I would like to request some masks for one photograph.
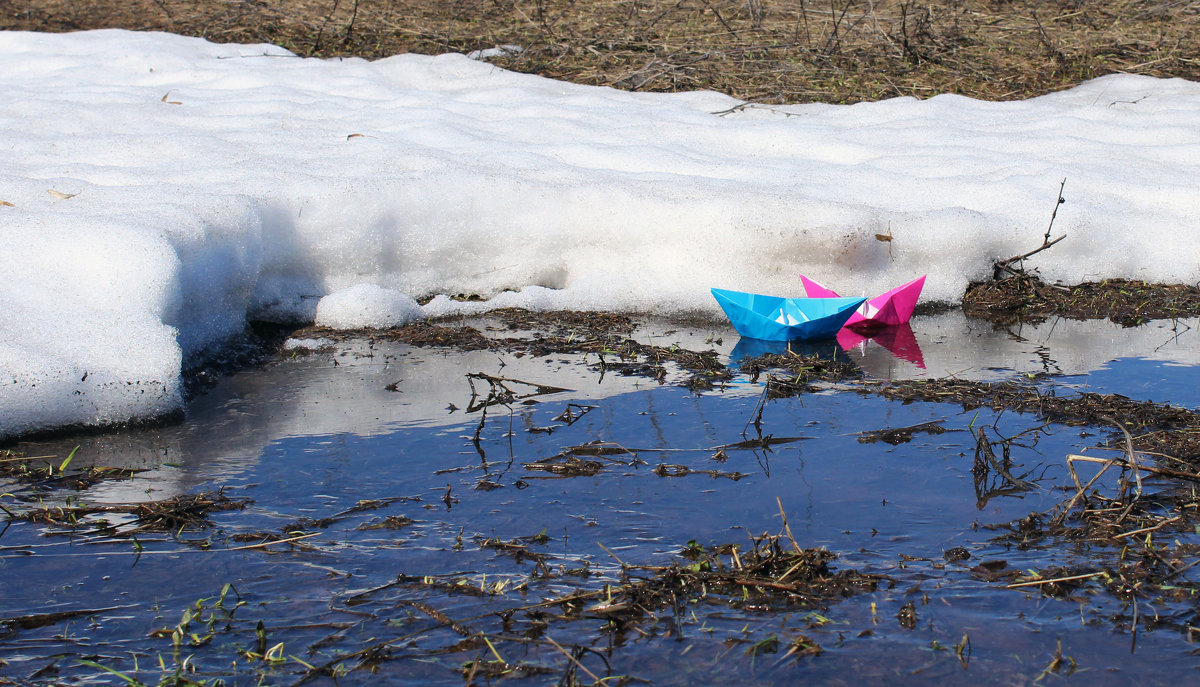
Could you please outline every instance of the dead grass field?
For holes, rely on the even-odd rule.
[[[0,29],[62,31],[110,27],[168,31],[223,42],[271,42],[303,55],[381,57],[407,52],[432,54],[518,44],[524,50],[492,61],[507,68],[563,80],[642,91],[715,90],[756,102],[851,102],[905,95],[922,97],[947,92],[994,100],[1021,98],[1057,90],[1103,74],[1122,72],[1200,80],[1200,0],[572,0],[0,0]]]

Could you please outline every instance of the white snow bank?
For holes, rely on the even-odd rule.
[[[315,324],[336,329],[383,328],[404,325],[423,316],[423,311],[416,301],[410,296],[372,284],[358,284],[326,296],[316,305]]]
[[[0,261],[8,274],[0,293],[0,437],[45,427],[153,416],[180,407],[180,365],[240,331],[247,318],[311,321],[320,313],[341,326],[382,326],[416,316],[407,298],[466,292],[495,298],[490,306],[718,313],[709,286],[795,295],[801,270],[848,295],[869,294],[928,272],[926,298],[956,300],[970,280],[988,277],[992,259],[1028,251],[1040,243],[1061,180],[1068,182],[1055,230],[1069,238],[1034,259],[1045,277],[1072,282],[1116,276],[1175,282],[1196,281],[1200,228],[1200,84],[1112,75],[1061,93],[1021,102],[989,103],[951,96],[838,106],[745,107],[718,93],[634,94],[511,73],[460,55],[394,57],[378,61],[301,59],[276,46],[219,45],[167,34],[98,31],[64,35],[0,32],[0,202]],[[426,317],[490,307],[439,296],[422,309]],[[346,299],[367,292],[377,300],[356,305]]]

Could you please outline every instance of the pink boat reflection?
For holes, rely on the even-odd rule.
[[[849,352],[857,348],[861,350],[866,348],[869,342],[879,345],[896,357],[911,363],[922,369],[926,369],[923,354],[911,326],[907,322],[900,325],[885,327],[867,332],[844,327],[837,335],[838,344],[844,350]]]

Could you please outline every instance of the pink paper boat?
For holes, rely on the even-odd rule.
[[[909,321],[923,287],[926,276],[922,276],[917,279],[888,291],[867,301],[850,317],[845,327],[868,328],[898,325]],[[799,275],[808,298],[823,298],[838,297],[835,292],[804,275]]]

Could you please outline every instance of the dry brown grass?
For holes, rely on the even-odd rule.
[[[1122,72],[1200,79],[1200,0],[673,0],[89,0],[0,0],[0,29],[55,31],[108,27],[168,31],[222,41],[278,43],[302,55],[380,57],[406,52],[433,54],[515,44],[525,48],[519,54],[493,60],[507,68],[569,81],[648,91],[710,89],[761,102],[850,102],[902,95],[926,96],[947,91],[987,99],[1012,99],[1053,91],[1105,73]]]

